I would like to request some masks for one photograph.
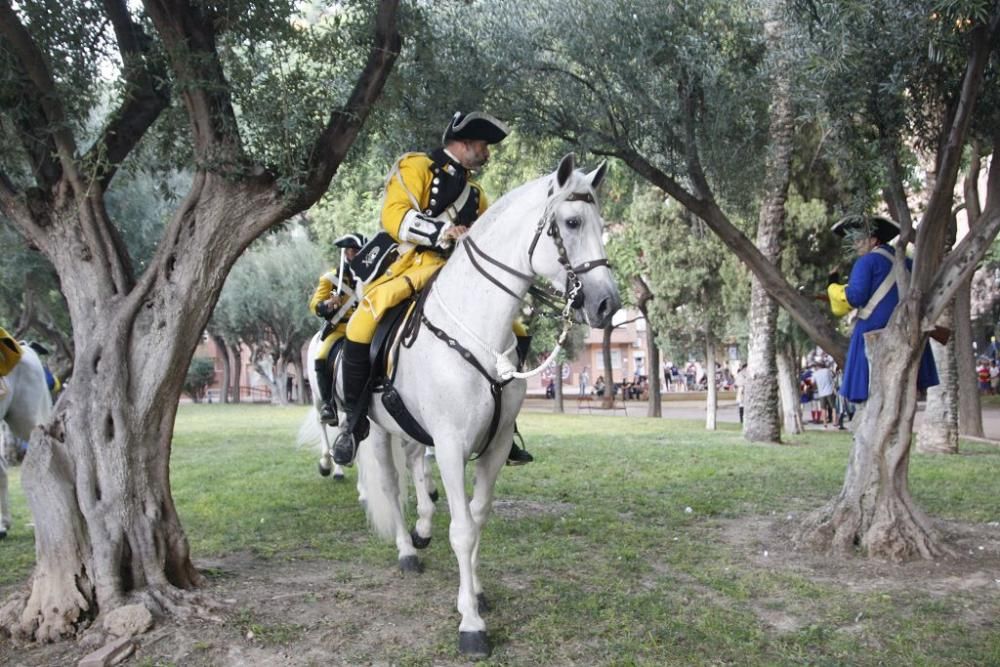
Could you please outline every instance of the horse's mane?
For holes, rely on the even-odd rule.
[[[489,222],[505,214],[510,207],[516,202],[520,202],[525,194],[525,191],[540,184],[548,175],[544,175],[526,182],[501,196],[494,204],[490,205],[484,213],[476,222],[473,226],[473,230],[483,227],[487,227]]]

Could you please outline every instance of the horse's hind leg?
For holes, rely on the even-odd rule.
[[[426,548],[430,543],[431,539],[432,519],[434,512],[434,501],[429,491],[432,486],[427,461],[424,455],[425,447],[417,443],[406,441],[406,452],[408,464],[413,479],[416,497],[418,518],[411,534],[412,545],[418,549]]]
[[[364,446],[371,446],[378,462],[381,491],[388,503],[387,507],[398,552],[398,561],[402,572],[421,572],[423,568],[416,554],[416,550],[406,527],[400,496],[400,472],[397,468],[389,435],[383,431],[376,434],[372,428],[372,435],[364,441]]]
[[[323,476],[329,476],[332,472],[335,480],[340,481],[344,480],[345,476],[343,468],[339,465],[334,463],[332,459],[332,449],[328,437],[326,425],[320,422],[319,426],[322,448],[322,452],[318,464],[319,473]]]
[[[10,529],[12,523],[11,519],[9,498],[8,493],[8,485],[5,454],[4,450],[0,448],[0,539],[5,538],[8,530]]]

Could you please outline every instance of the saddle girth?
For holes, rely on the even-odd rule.
[[[399,393],[394,386],[395,375],[398,368],[399,352],[401,347],[411,347],[417,338],[424,305],[431,287],[439,272],[435,272],[425,285],[423,290],[415,296],[415,301],[404,317],[401,324],[402,330],[397,338],[398,343],[386,350],[386,367],[388,371],[377,390],[382,392],[381,400],[384,407],[406,433],[422,444],[433,447],[435,443],[432,438],[407,408]]]
[[[487,381],[490,385],[491,394],[494,401],[494,408],[487,436],[482,446],[477,449],[476,453],[477,457],[482,455],[488,445],[492,442],[498,427],[502,404],[502,389],[511,382],[513,378],[505,380],[495,380],[470,351],[445,332],[431,323],[421,311],[419,315],[423,325],[437,337],[458,353],[464,360],[475,368]]]

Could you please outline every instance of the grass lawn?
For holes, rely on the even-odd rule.
[[[496,491],[501,504],[483,535],[480,570],[495,608],[488,617],[496,664],[705,665],[1000,665],[1000,493],[1000,448],[964,442],[960,456],[913,455],[909,473],[916,503],[947,525],[993,540],[963,550],[959,559],[900,566],[793,552],[786,538],[797,518],[838,493],[851,444],[847,433],[811,431],[781,446],[746,444],[734,424],[706,433],[701,422],[526,413],[518,423],[537,462],[502,472]],[[192,405],[180,408],[171,465],[174,497],[196,559],[218,559],[234,554],[276,563],[295,561],[332,563],[348,572],[359,563],[390,571],[395,565],[395,549],[370,537],[351,482],[338,484],[315,473],[315,451],[294,448],[294,436],[306,409],[297,407]],[[447,507],[440,502],[425,580],[444,587],[448,608],[435,610],[445,622],[429,622],[430,641],[353,656],[358,662],[425,665],[455,662],[457,571],[447,545]],[[8,589],[27,578],[34,558],[28,516],[16,467],[10,480],[15,526],[1,548],[0,584]]]

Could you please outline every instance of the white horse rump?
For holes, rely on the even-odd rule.
[[[15,438],[28,441],[31,432],[36,426],[47,421],[51,415],[52,403],[42,363],[35,351],[26,344],[22,344],[22,355],[20,360],[11,372],[4,378],[8,391],[0,401],[0,419],[6,422]],[[6,464],[3,451],[0,451],[0,539],[4,538],[11,525],[11,521]]]

